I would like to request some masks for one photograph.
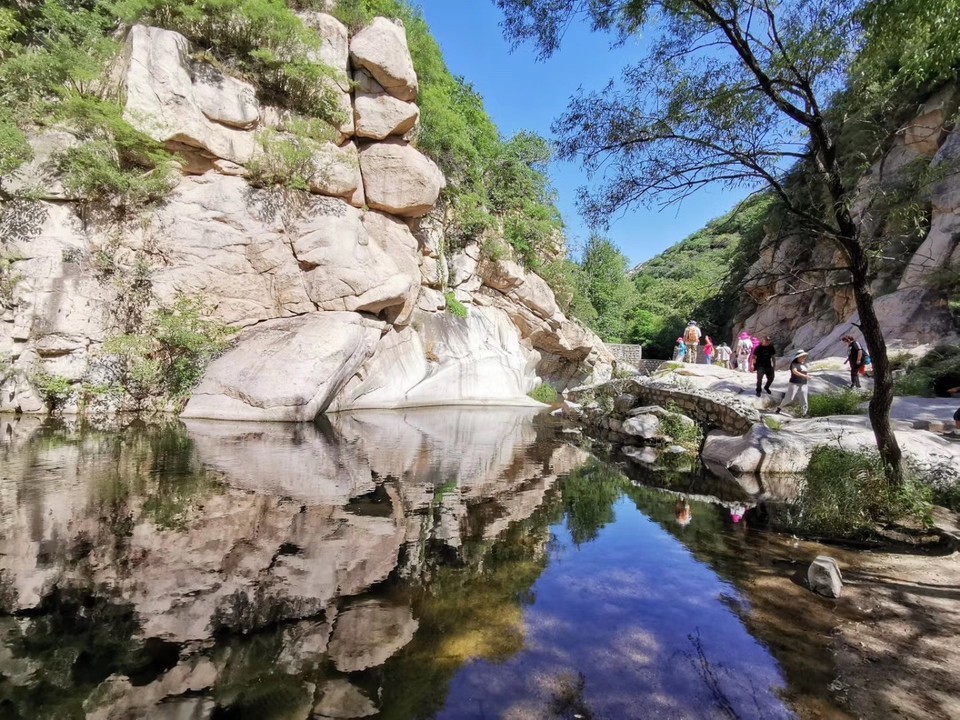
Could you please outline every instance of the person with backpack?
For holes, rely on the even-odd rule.
[[[846,362],[850,364],[850,373],[851,381],[850,388],[860,388],[860,369],[867,364],[865,360],[866,356],[860,343],[854,339],[853,335],[843,335],[840,340],[848,344],[848,354]]]
[[[696,321],[691,320],[684,330],[683,339],[686,346],[686,352],[685,361],[689,363],[697,363],[697,351],[701,337],[701,332]]]
[[[776,349],[770,336],[764,336],[763,340],[756,348],[753,355],[757,381],[756,388],[756,393],[757,397],[761,397],[761,388],[768,394],[772,394],[771,390],[771,386],[775,378],[775,365]]]
[[[729,363],[732,353],[732,349],[724,342],[717,346],[716,351],[717,362],[718,366],[725,368],[729,368]]]

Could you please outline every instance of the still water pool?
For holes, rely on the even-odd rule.
[[[134,425],[111,432],[5,418],[0,426],[0,717],[196,720],[207,718],[716,718],[790,718],[789,686],[777,657],[749,631],[744,619],[749,602],[736,581],[751,571],[736,555],[749,542],[723,505],[691,501],[689,523],[674,494],[648,486],[571,442],[547,416],[514,409],[433,409],[342,414],[312,426],[193,421]]]

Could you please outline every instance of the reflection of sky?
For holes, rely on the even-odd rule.
[[[552,718],[551,704],[563,683],[575,689],[578,672],[584,676],[583,698],[593,718],[790,718],[794,715],[775,694],[785,686],[778,664],[764,647],[755,641],[726,603],[738,592],[690,554],[686,547],[638,510],[629,499],[623,498],[615,505],[616,521],[605,527],[594,541],[576,547],[562,524],[551,528],[558,542],[547,568],[534,587],[535,601],[525,611],[526,642],[524,650],[505,663],[478,661],[465,666],[452,681],[442,718]]]

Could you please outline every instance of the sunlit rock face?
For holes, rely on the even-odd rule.
[[[199,298],[215,318],[236,328],[258,327],[237,336],[237,348],[214,365],[188,407],[189,414],[224,419],[308,421],[324,410],[445,404],[523,404],[534,387],[546,381],[560,388],[609,376],[611,359],[597,336],[564,316],[545,281],[509,262],[483,265],[477,243],[445,256],[444,220],[434,210],[446,180],[436,164],[415,146],[418,83],[402,25],[379,17],[350,38],[346,26],[316,8],[298,15],[322,40],[308,55],[329,65],[333,75],[325,80],[344,116],[329,132],[334,141],[313,144],[303,191],[251,186],[251,168],[270,154],[269,142],[296,142],[297,119],[290,109],[261,101],[255,87],[204,61],[181,33],[138,24],[130,29],[112,75],[122,88],[123,118],[175,154],[180,167],[173,190],[162,205],[121,220],[102,221],[66,192],[56,157],[79,142],[68,128],[49,128],[30,138],[35,158],[4,181],[4,189],[30,198],[0,203],[1,230],[18,279],[0,317],[0,358],[9,358],[13,372],[0,375],[0,409],[44,413],[45,403],[29,379],[40,370],[78,383],[95,371],[105,340],[115,332],[138,274],[149,280],[148,308],[171,307],[179,297]],[[283,332],[287,352],[264,356],[264,336]],[[379,324],[380,339],[355,342],[350,329]],[[447,294],[465,308],[466,318],[451,314]],[[63,409],[68,415],[82,409],[71,399]],[[344,311],[358,316],[343,322]]]
[[[957,340],[957,329],[943,293],[936,290],[937,274],[960,262],[960,184],[955,173],[943,173],[960,159],[960,136],[952,121],[960,96],[955,86],[947,86],[928,98],[895,134],[892,147],[859,180],[852,209],[863,237],[876,237],[886,243],[882,258],[876,260],[876,276],[872,284],[877,316],[889,347],[910,349],[923,344]],[[846,263],[843,253],[827,238],[812,244],[808,235],[789,235],[768,239],[748,274],[745,286],[750,304],[734,331],[745,329],[757,336],[768,334],[788,340],[786,350],[805,348],[815,358],[846,355],[846,346],[839,337],[854,331],[859,320],[854,295],[844,271],[823,269],[843,267]],[[907,192],[918,210],[916,229],[898,232],[895,221],[889,224],[886,212],[890,197]],[[909,190],[918,169],[939,179]],[[797,293],[796,272],[804,272],[802,285],[812,289]]]

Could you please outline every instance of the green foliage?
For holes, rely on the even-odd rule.
[[[552,405],[558,401],[558,394],[555,388],[548,384],[544,383],[539,385],[530,392],[528,394],[529,397],[539,402]]]
[[[960,346],[945,344],[940,344],[931,350],[914,365],[907,370],[906,374],[895,381],[895,394],[928,397],[945,395],[947,390],[960,385]]]
[[[702,431],[698,424],[686,422],[681,418],[685,417],[681,409],[674,402],[668,404],[667,411],[672,414],[660,418],[660,427],[663,433],[671,437],[674,443],[691,451],[698,451],[702,438]]]
[[[860,406],[865,400],[869,399],[869,393],[864,392],[853,389],[846,389],[820,394],[815,394],[809,397],[809,403],[808,416],[813,417],[821,417],[835,415],[852,415],[861,413]]]
[[[960,66],[960,0],[943,0],[933,3],[922,0],[875,0],[864,3],[858,17],[865,35],[864,44],[851,70],[852,85],[861,94],[861,100],[874,99],[884,102],[900,93],[921,88],[930,88],[949,80],[955,79]]]
[[[607,239],[594,234],[588,242],[581,265],[583,294],[595,312],[595,316],[584,320],[606,342],[620,343],[627,340],[628,330],[628,319],[637,303],[637,293],[627,274],[629,260]]]
[[[708,223],[706,227],[648,261],[638,270],[633,279],[638,295],[636,310],[632,313],[629,341],[643,345],[645,357],[671,358],[676,338],[690,319],[696,319],[705,333],[714,337],[715,342],[730,335],[733,322],[742,299],[742,283],[750,266],[756,259],[773,199],[771,195],[760,195],[749,199],[724,216]]]
[[[899,487],[888,482],[884,474],[883,464],[878,455],[848,452],[834,447],[822,446],[815,448],[805,472],[803,484],[798,499],[788,512],[788,519],[795,529],[805,534],[832,537],[853,537],[867,535],[878,522],[892,522],[907,518],[918,520],[926,525],[930,523],[930,508],[931,491],[913,480],[908,480]]]
[[[21,164],[30,160],[33,154],[25,135],[15,123],[9,110],[5,108],[0,108],[0,179],[16,170]]]
[[[151,397],[182,402],[202,377],[207,365],[227,347],[234,330],[217,321],[208,319],[206,308],[199,300],[180,296],[170,308],[162,308],[151,315],[138,332],[116,335],[105,341],[100,365],[109,378],[111,385],[141,408]]]
[[[262,154],[248,162],[249,182],[256,187],[267,187],[276,186],[305,191],[309,190],[310,182],[316,170],[314,160],[315,144],[306,137],[283,137],[270,128],[260,132],[258,138],[263,149]]]
[[[615,517],[613,505],[629,483],[626,477],[620,473],[613,467],[591,457],[584,465],[571,473],[561,481],[561,486],[567,527],[575,544],[579,545],[594,540],[604,526],[614,521]]]
[[[75,388],[72,380],[63,376],[51,373],[38,368],[30,377],[30,383],[43,400],[49,413],[58,413],[74,394]]]
[[[445,294],[446,308],[447,312],[459,318],[466,318],[468,315],[468,308],[460,302],[455,296],[455,295],[452,291]]]

